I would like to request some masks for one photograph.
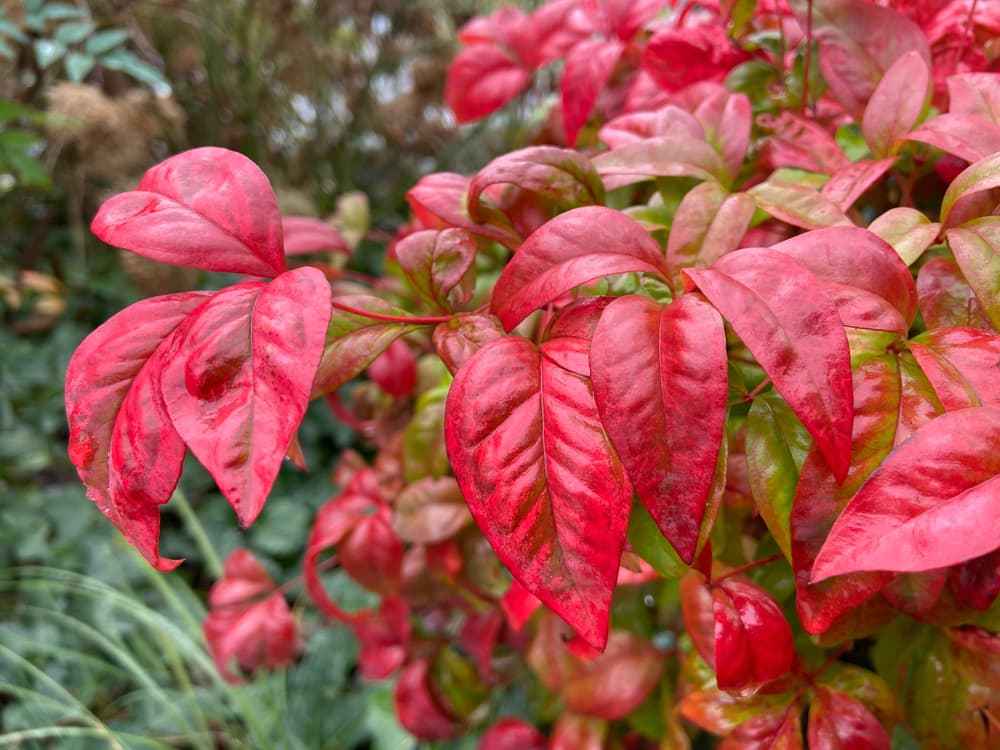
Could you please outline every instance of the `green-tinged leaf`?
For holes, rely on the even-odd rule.
[[[72,45],[80,43],[90,35],[94,30],[94,25],[89,21],[72,21],[60,25],[55,30],[52,37],[57,41],[67,45]]]
[[[54,40],[44,39],[38,39],[33,44],[36,60],[40,68],[44,69],[48,67],[66,54],[67,50],[66,46],[60,42]]]
[[[87,16],[87,12],[83,9],[72,5],[60,3],[43,3],[40,12],[43,18],[50,20],[61,20],[79,18],[83,18]]]
[[[757,206],[774,217],[795,226],[807,229],[815,229],[832,226],[850,226],[851,222],[843,212],[831,201],[816,190],[799,184],[772,182],[763,182],[746,191],[754,200]]]
[[[940,231],[941,225],[931,221],[921,212],[909,207],[896,207],[882,214],[869,225],[868,229],[891,245],[908,266],[918,259],[922,254],[934,241]]]
[[[877,674],[861,667],[838,661],[830,665],[816,678],[816,682],[852,696],[862,702],[884,727],[889,728],[894,724],[898,716],[898,708],[894,692],[883,678]]]
[[[444,443],[444,406],[447,388],[431,390],[418,400],[414,416],[403,433],[402,463],[403,477],[408,482],[413,482],[423,477],[441,477],[449,472],[449,465]]]
[[[100,64],[105,67],[123,72],[141,82],[152,86],[165,85],[167,81],[159,70],[153,66],[143,61],[127,50],[116,49],[111,52],[99,57]]]
[[[0,37],[8,37],[21,44],[27,44],[31,39],[26,35],[14,24],[0,17]]]
[[[628,540],[635,552],[665,578],[680,578],[689,571],[689,566],[682,561],[670,543],[665,539],[642,502],[633,502],[628,529]]]
[[[337,303],[359,310],[369,311],[376,314],[406,317],[409,313],[380,298],[366,295],[348,295],[334,298],[335,307],[327,334],[326,345],[313,386],[312,396],[316,397],[335,390],[362,371],[396,339],[407,333],[419,329],[419,325],[384,321],[336,308]]]
[[[68,76],[72,81],[77,82],[83,81],[93,68],[96,62],[93,56],[76,52],[69,52],[64,61],[64,65]]]
[[[88,38],[84,45],[84,52],[90,55],[99,56],[109,52],[129,39],[131,35],[128,30],[120,28],[112,28],[98,31]]]
[[[971,222],[947,231],[946,238],[965,277],[994,328],[1000,330],[1000,217],[989,217]],[[998,174],[998,184],[1000,184],[1000,174]]]
[[[959,221],[949,221],[955,211],[962,215],[961,204],[984,191],[1000,187],[1000,153],[996,153],[971,165],[958,175],[951,183],[946,191],[941,203],[941,222],[946,228],[972,217],[959,216]],[[995,203],[990,201],[991,206]]]
[[[810,435],[787,404],[778,394],[772,392],[756,397],[751,406],[747,422],[746,455],[750,486],[756,507],[785,557],[791,561],[791,543],[790,518],[800,470],[811,443]]]

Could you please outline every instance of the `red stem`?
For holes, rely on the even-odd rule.
[[[353,314],[375,320],[387,322],[417,325],[434,325],[451,321],[451,316],[402,316],[382,314],[355,308],[333,299],[331,303],[334,308]]]
[[[711,581],[716,584],[726,579],[737,575],[754,568],[759,567],[784,558],[783,553],[778,553],[760,560],[756,560],[734,569]]]
[[[965,30],[962,39],[962,43],[958,50],[954,61],[952,73],[958,73],[958,65],[967,50],[970,39],[975,37],[973,26],[974,17],[978,0],[973,0],[967,17]]]
[[[800,107],[800,114],[804,115],[806,106],[808,101],[809,87],[809,81],[813,35],[812,0],[808,0],[807,9],[806,48],[803,71],[802,101]]]

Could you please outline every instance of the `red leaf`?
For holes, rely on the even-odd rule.
[[[655,687],[663,671],[664,657],[648,640],[627,631],[613,631],[610,636],[606,651],[595,658],[583,663],[581,670],[570,677],[561,688],[567,710],[573,713],[613,720],[623,718],[636,709]]]
[[[651,75],[661,88],[671,91],[677,91],[700,81],[721,81],[732,68],[747,59],[746,53],[734,46],[723,27],[716,25],[705,24],[683,29],[665,28],[658,31],[649,39],[642,60],[642,69]]]
[[[753,584],[727,577],[711,588],[715,621],[714,630],[715,664],[719,689],[737,690],[765,683],[782,676],[792,668],[794,649],[791,630],[779,607],[766,591]]]
[[[416,359],[411,349],[402,340],[396,339],[379,355],[371,363],[368,367],[368,375],[382,390],[391,395],[398,398],[406,397],[413,393],[416,383]]]
[[[925,323],[930,329],[954,326],[962,326],[991,329],[991,324],[974,293],[966,281],[957,263],[946,257],[936,257],[931,259],[921,267],[917,277],[917,286],[920,305],[920,311]]]
[[[822,196],[828,199],[842,211],[847,212],[860,197],[886,174],[895,162],[895,158],[887,158],[876,161],[864,159],[852,163],[834,172],[830,179],[822,188],[820,192]]]
[[[679,586],[680,604],[684,628],[689,636],[696,651],[710,668],[715,669],[715,619],[713,597],[704,575],[691,570],[681,578]]]
[[[269,284],[249,283],[232,286],[218,293],[196,311],[177,336],[177,355],[162,367],[162,391],[167,410],[178,433],[215,480],[223,494],[236,511],[243,526],[249,526],[261,511],[292,439],[304,415],[323,348],[330,312],[330,288],[323,274],[315,268],[305,267],[284,273]]]
[[[493,652],[503,628],[504,622],[504,614],[500,608],[494,608],[482,613],[468,615],[459,634],[458,643],[465,652],[475,660],[480,676],[485,682],[492,683],[498,682],[498,678],[494,671],[492,662]]]
[[[358,663],[362,677],[366,680],[375,681],[387,678],[405,663],[410,645],[411,629],[408,607],[402,599],[394,597],[384,599],[378,610],[364,610],[358,613],[352,621],[351,626],[360,645]]]
[[[821,685],[813,687],[813,699],[809,708],[808,743],[810,750],[889,750],[891,743],[889,735],[879,722],[859,700],[843,692]]]
[[[405,541],[421,544],[434,544],[451,538],[472,520],[459,487],[452,477],[435,478],[424,476],[402,490],[393,503],[392,526],[397,535]]]
[[[749,99],[743,94],[735,94],[720,86],[699,105],[693,114],[704,128],[706,141],[718,151],[726,168],[724,183],[730,186],[737,176],[743,164],[750,141],[752,113]]]
[[[547,750],[603,750],[609,727],[606,721],[596,718],[585,717],[564,713],[558,719],[554,725]]]
[[[445,84],[444,100],[455,114],[456,120],[460,123],[472,122],[487,116],[514,99],[531,82],[532,72],[505,51],[491,44],[475,43],[460,51],[449,67]]]
[[[263,277],[275,277],[285,270],[281,220],[274,194],[265,174],[245,156],[225,149],[205,147],[191,150],[170,158],[147,171],[135,191],[119,194],[102,204],[91,226],[93,233],[107,243],[159,261],[209,270],[246,274]]]
[[[500,558],[522,584],[568,622],[591,645],[602,649],[607,639],[608,611],[625,536],[632,490],[601,426],[589,384],[586,340],[566,338],[547,341],[539,348],[523,338],[507,337],[484,347],[461,367],[450,389],[446,407],[446,443],[451,463],[474,518]]]
[[[477,221],[482,218],[479,214],[480,196],[487,187],[503,183],[508,183],[546,198],[560,205],[572,208],[583,205],[602,205],[604,201],[604,187],[596,170],[589,159],[575,151],[547,146],[536,146],[508,153],[493,160],[477,173],[469,183],[468,202],[470,216]]]
[[[905,335],[917,312],[918,304],[917,290],[910,271],[894,250],[879,237],[868,231],[854,227],[835,227],[812,231],[775,245],[771,249],[783,252],[795,258],[819,278],[831,284],[853,287],[880,298],[900,314],[899,326],[875,330],[893,330]],[[844,325],[869,328],[865,320],[846,314],[852,310],[838,306]]]
[[[606,189],[610,190],[657,177],[683,176],[702,180],[725,179],[725,166],[717,151],[702,139],[694,137],[685,131],[675,128],[666,135],[629,143],[594,157],[592,161],[603,179]]]
[[[222,578],[212,586],[209,596],[209,612],[204,624],[205,638],[220,673],[228,683],[241,683],[241,677],[230,669],[233,661],[241,671],[251,672],[260,668],[275,668],[290,664],[295,659],[296,643],[296,626],[287,603],[264,568],[248,550],[238,548],[225,561]]]
[[[520,631],[541,605],[541,602],[515,579],[508,590],[504,595],[500,603],[510,627],[515,631]]]
[[[919,27],[900,12],[858,0],[788,0],[802,30],[811,24],[807,17],[812,13],[811,25],[814,37],[819,43],[819,60],[821,72],[831,91],[857,121],[861,121],[864,109],[883,75],[899,57],[913,50],[929,65],[931,61],[927,40]]]
[[[1000,330],[1000,217],[987,217],[946,231],[946,238],[965,277],[994,328]]]
[[[546,750],[546,740],[534,727],[519,719],[513,718],[505,718],[497,721],[484,733],[478,746],[478,750]]]
[[[340,252],[350,255],[350,249],[346,241],[337,230],[325,221],[311,217],[299,216],[283,216],[282,222],[285,256],[324,252]]]
[[[695,554],[706,505],[716,486],[716,469],[725,426],[728,385],[725,335],[721,316],[698,295],[688,294],[666,307],[636,295],[619,298],[604,311],[594,337],[591,353],[593,389],[603,425],[616,449],[637,493],[665,537],[669,540],[683,561],[690,564]]]
[[[338,542],[337,548],[339,560],[344,570],[358,583],[368,589],[385,597],[396,596],[401,583],[404,548],[391,526],[391,512],[388,506],[380,505],[374,512],[367,514],[357,522],[348,534]]]
[[[436,229],[458,227],[476,235],[495,240],[509,248],[516,248],[521,242],[521,237],[506,216],[494,207],[488,211],[481,205],[479,210],[484,222],[480,223],[470,218],[467,208],[468,178],[454,173],[435,173],[422,178],[407,193],[406,198],[414,213],[425,227]]]
[[[638,272],[663,275],[663,254],[657,242],[634,220],[616,210],[595,206],[575,209],[559,215],[530,235],[503,271],[495,286],[490,310],[499,317],[506,330],[510,331],[532,311],[547,304],[575,287],[612,274]]]
[[[776,388],[812,435],[836,476],[843,478],[849,469],[852,410],[850,358],[846,337],[837,312],[818,279],[800,263],[784,253],[765,248],[754,248],[735,252],[725,256],[708,269],[690,269],[683,272],[724,316],[772,380]]]
[[[862,121],[862,132],[874,155],[878,158],[894,155],[900,148],[900,142],[915,126],[930,98],[931,88],[930,64],[918,51],[912,50],[900,56],[885,72],[874,91],[866,106]]]
[[[599,130],[599,139],[613,149],[635,142],[668,135],[675,129],[701,141],[705,140],[704,128],[692,114],[676,106],[668,105],[651,112],[638,112],[622,115],[611,120]]]
[[[981,117],[967,114],[945,113],[933,118],[911,132],[905,137],[910,140],[928,144],[971,163],[983,159],[1000,150],[1000,126]]]
[[[572,48],[566,58],[560,83],[563,123],[568,145],[573,146],[580,130],[586,123],[599,94],[604,88],[625,48],[624,44],[618,40],[593,39],[580,42]]]
[[[948,76],[949,112],[976,116],[1000,124],[1000,82],[994,74],[984,73],[970,73]]]
[[[150,298],[123,310],[96,329],[81,343],[68,364],[65,388],[65,404],[70,431],[69,455],[92,501],[142,553],[149,563],[162,570],[173,569],[179,562],[158,556],[159,516],[158,505],[168,501],[179,479],[186,448],[163,413],[157,381],[163,357],[157,355],[151,368],[147,363],[159,350],[168,351],[173,332],[193,310],[211,297],[210,293],[194,292]],[[123,496],[115,499],[111,486],[120,482],[122,472],[126,476]],[[112,460],[112,442],[119,443],[119,456]],[[130,404],[129,410],[121,412],[126,399]]]
[[[851,163],[833,137],[820,124],[786,111],[777,116],[765,114],[757,117],[757,124],[771,133],[764,141],[762,147],[767,165],[773,168],[792,167],[820,173],[832,174],[849,167]]]
[[[448,714],[431,692],[429,681],[430,660],[425,658],[411,663],[404,668],[396,683],[394,691],[394,702],[397,716],[401,725],[412,734],[421,739],[430,741],[443,740],[457,735],[461,727],[455,719]]]
[[[812,580],[819,581],[843,573],[865,570],[920,571],[956,564],[1000,548],[1000,541],[984,521],[1000,511],[997,475],[1000,471],[1000,407],[980,407],[947,413],[919,430],[885,458],[878,470],[868,479],[834,525],[813,567]]]
[[[961,605],[982,611],[988,610],[1000,593],[1000,549],[965,562],[952,568],[952,575],[949,581],[951,590]]]
[[[465,229],[449,228],[442,231],[427,230],[414,233],[401,240],[395,247],[395,256],[412,288],[427,304],[446,312],[453,307],[466,304],[474,293],[475,275],[473,264],[476,253],[476,244],[474,239]]]
[[[945,409],[952,410],[976,406],[1000,406],[1000,336],[974,328],[952,327],[925,332],[909,343],[909,348],[935,390]]]
[[[942,200],[940,216],[941,223],[947,228],[992,212],[988,210],[997,204],[992,193],[985,192],[1000,188],[1000,153],[996,153],[972,164],[960,173],[949,185]],[[975,210],[972,216],[967,216],[964,206],[970,203],[975,204],[976,199],[985,196],[989,207],[981,214]]]
[[[719,750],[799,750],[803,748],[800,706],[797,701],[786,707],[774,708],[754,716],[742,722],[729,734],[725,737],[719,746]]]
[[[698,185],[687,192],[679,205],[671,223],[666,255],[668,265],[673,272],[682,268],[707,266],[724,255],[738,248],[750,224],[755,208],[753,200],[744,193],[728,194],[717,182],[711,181]]]
[[[465,362],[484,346],[502,337],[504,332],[498,320],[491,315],[484,315],[476,313],[462,313],[457,315],[453,315],[449,321],[438,325],[434,330],[433,342],[438,355],[449,370],[454,374]]]
[[[650,21],[658,15],[669,4],[668,0],[603,0],[599,5],[607,25],[608,31],[623,41],[629,41]]]

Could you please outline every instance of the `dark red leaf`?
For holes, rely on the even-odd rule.
[[[623,718],[633,711],[646,698],[656,685],[663,671],[664,657],[648,640],[631,632],[615,630],[611,634],[605,652],[584,663],[580,671],[572,675],[562,686],[561,691],[568,710],[573,713],[613,720]]]
[[[813,687],[813,699],[809,708],[808,741],[810,750],[889,750],[891,743],[889,735],[879,722],[859,700],[843,692],[821,685]]]
[[[249,551],[238,547],[225,561],[222,578],[212,586],[209,596],[209,612],[204,624],[205,638],[220,673],[228,683],[241,683],[240,675],[232,671],[233,662],[242,671],[251,672],[261,668],[271,669],[288,665],[294,660],[296,649],[296,626],[287,603],[264,568]]]
[[[186,449],[163,410],[157,381],[164,357],[155,353],[169,350],[172,334],[191,312],[211,297],[210,293],[196,292],[150,298],[123,310],[96,329],[81,343],[68,364],[65,388],[65,405],[70,430],[69,455],[92,501],[142,553],[149,563],[162,570],[173,569],[179,562],[158,556],[159,505],[168,501],[179,478]],[[124,480],[123,495],[116,500],[112,488]],[[118,456],[112,460],[112,443],[118,443]],[[124,402],[129,401],[129,410],[122,412]],[[152,367],[146,364],[155,357]]]
[[[791,669],[794,653],[791,629],[777,604],[766,591],[753,584],[732,578],[727,578],[711,587],[714,617],[714,646],[717,683],[722,690],[737,690],[765,683],[782,676]]]
[[[895,60],[882,77],[867,103],[862,120],[862,132],[874,155],[878,158],[894,155],[900,148],[902,140],[916,124],[929,101],[931,93],[931,79],[929,62],[916,50],[910,50]]]
[[[725,317],[770,377],[777,389],[812,435],[836,476],[843,478],[849,469],[852,413],[850,358],[846,337],[837,312],[818,279],[804,266],[786,254],[766,247],[732,252],[707,269],[690,269],[683,272]]]
[[[983,520],[1000,512],[997,476],[1000,472],[1000,407],[982,407],[949,412],[920,429],[885,458],[837,520],[813,567],[812,580],[819,581],[843,573],[867,570],[919,571],[954,565],[1000,548],[1000,541]]]
[[[487,116],[515,98],[531,82],[532,72],[507,52],[491,44],[475,43],[461,50],[449,67],[445,85],[445,101],[455,114],[456,120],[460,123],[472,122]]]
[[[477,173],[469,183],[468,206],[470,216],[476,221],[484,218],[479,214],[480,196],[488,186],[508,183],[546,198],[560,205],[571,208],[586,205],[602,205],[604,201],[604,186],[591,161],[576,151],[548,146],[536,146],[508,153],[493,160]]]
[[[982,611],[988,610],[1000,593],[1000,549],[968,561],[952,568],[952,575],[949,581],[951,591],[961,605]]]
[[[163,365],[161,380],[164,402],[175,429],[213,478],[238,515],[242,526],[249,526],[259,514],[306,409],[322,352],[330,313],[330,286],[319,269],[304,267],[284,273],[269,284],[247,283],[226,288],[200,307],[178,333],[176,355]]]
[[[534,727],[519,719],[513,718],[503,718],[494,723],[483,735],[478,746],[478,750],[546,750],[546,740]]]
[[[91,225],[92,232],[107,243],[162,262],[211,270],[274,278],[285,270],[281,219],[274,194],[266,176],[248,157],[226,149],[206,147],[190,150],[170,158],[147,171],[135,190],[117,195],[102,205]]]
[[[476,242],[469,232],[457,228],[450,228],[440,231],[428,230],[412,233],[395,245],[396,258],[412,289],[429,305],[446,312],[455,307],[466,304],[474,293],[475,275],[473,264],[476,253]]]
[[[395,397],[400,398],[408,396],[413,393],[416,383],[416,359],[410,347],[400,339],[396,339],[379,355],[371,363],[368,367],[368,376],[374,382],[385,392]]]
[[[392,529],[390,508],[385,505],[381,505],[372,512],[366,513],[337,544],[338,558],[344,570],[358,583],[368,589],[385,597],[394,596],[398,593],[402,578],[403,545]]]
[[[683,29],[664,28],[656,32],[648,42],[642,58],[642,68],[653,77],[660,87],[669,91],[676,91],[701,81],[721,81],[733,67],[747,59],[746,53],[735,47],[722,26],[711,24],[705,24]]]
[[[563,123],[568,145],[573,146],[581,129],[585,125],[599,94],[604,88],[626,46],[620,40],[591,39],[576,44],[567,55],[560,83]]]
[[[404,728],[418,738],[431,741],[443,740],[457,735],[461,728],[460,724],[447,713],[432,693],[429,681],[430,659],[422,659],[411,663],[404,668],[396,683],[394,691],[394,701],[397,717]]]
[[[589,384],[588,341],[566,337],[545,342],[540,348],[523,338],[507,337],[487,345],[463,365],[450,388],[446,408],[446,444],[455,475],[476,521],[500,558],[522,584],[567,621],[589,644],[602,649],[607,638],[608,612],[625,536],[632,490],[602,428]]]
[[[559,215],[544,225],[527,239],[503,271],[495,286],[490,310],[499,317],[506,330],[511,330],[534,310],[554,300],[575,287],[608,275],[633,272],[647,273],[662,277],[664,269],[662,249],[639,223],[620,212],[607,208],[594,206],[575,209]]]
[[[316,218],[301,216],[282,216],[282,222],[285,256],[324,252],[340,252],[350,255],[350,248],[346,241],[336,229],[326,222]]]
[[[800,706],[797,701],[786,707],[777,707],[756,715],[742,722],[729,734],[725,737],[719,746],[719,750],[802,750],[803,746]]]
[[[636,295],[619,298],[606,309],[595,332],[591,353],[593,388],[601,419],[638,494],[654,521],[685,563],[691,563],[697,550],[705,508],[712,494],[722,489],[716,486],[717,466],[724,432],[728,391],[726,344],[722,318],[700,295],[688,294],[666,307]]]
[[[617,298],[604,296],[578,298],[557,311],[544,333],[544,339],[552,339],[565,336],[582,338],[592,340],[604,310]]]
[[[504,612],[499,608],[494,608],[483,612],[468,615],[459,633],[458,642],[465,653],[475,660],[481,679],[488,683],[496,683],[498,679],[493,667],[492,659],[494,649],[501,634],[504,623]]]
[[[366,680],[376,681],[387,678],[405,663],[410,646],[411,630],[408,607],[402,599],[395,597],[385,598],[377,610],[364,610],[358,613],[352,621],[351,626],[360,645],[358,664],[362,677]]]

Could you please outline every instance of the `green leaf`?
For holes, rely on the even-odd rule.
[[[88,55],[100,56],[111,51],[129,39],[131,35],[128,30],[119,28],[112,28],[99,31],[93,34],[86,42],[84,46],[84,50]]]
[[[61,25],[54,30],[53,38],[57,41],[67,45],[78,44],[88,37],[94,30],[94,26],[92,22],[88,21],[72,21]]]
[[[809,434],[784,400],[777,393],[771,392],[756,397],[751,406],[747,422],[746,455],[750,486],[757,509],[786,559],[791,560],[790,517],[800,470],[811,442]]]
[[[48,67],[66,54],[67,50],[66,46],[62,43],[58,41],[46,39],[39,39],[34,42],[33,47],[38,65],[43,69]]]
[[[44,123],[47,119],[47,113],[28,107],[12,101],[8,101],[0,100],[0,123],[10,122],[20,118],[35,123]]]
[[[627,536],[635,552],[665,578],[678,578],[689,572],[690,568],[680,558],[670,543],[666,540],[642,502],[633,501]]]
[[[26,44],[30,41],[29,37],[22,32],[17,26],[10,22],[0,18],[0,36],[3,36],[11,38],[21,44]]]
[[[43,6],[40,10],[40,15],[44,18],[50,20],[61,20],[77,18],[87,18],[87,11],[71,5],[58,3],[42,3]]]
[[[64,60],[64,64],[67,74],[72,81],[78,83],[83,81],[93,68],[96,62],[93,56],[76,52],[70,52]]]
[[[167,81],[159,70],[153,66],[141,60],[128,50],[118,49],[99,57],[102,66],[123,72],[135,79],[151,86],[166,85]]]

